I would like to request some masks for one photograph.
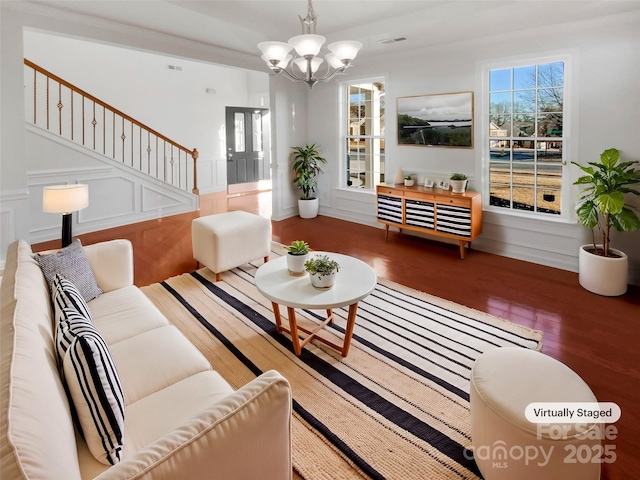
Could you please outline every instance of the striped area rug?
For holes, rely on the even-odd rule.
[[[223,281],[215,283],[215,277],[207,268],[141,289],[200,350],[235,389],[267,370],[276,369],[290,381],[293,393],[293,463],[296,476],[309,480],[366,478],[383,479],[477,479],[480,475],[470,452],[469,376],[474,360],[484,351],[506,345],[541,350],[541,333],[382,279],[372,294],[360,303],[351,348],[347,359],[323,344],[312,341],[298,358],[293,354],[290,336],[277,333],[270,303],[255,288],[252,280],[261,261],[223,273]],[[348,311],[340,308],[334,325],[325,327],[324,335],[340,344]],[[323,312],[298,311],[300,325],[319,323]],[[275,244],[273,255],[283,254],[282,247]]]

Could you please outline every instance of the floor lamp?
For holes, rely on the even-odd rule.
[[[62,213],[62,248],[66,247],[71,243],[72,235],[72,212],[86,208],[89,204],[88,185],[84,184],[68,184],[64,185],[48,186],[43,188],[43,212],[48,213]]]

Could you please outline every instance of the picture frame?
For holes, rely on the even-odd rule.
[[[425,177],[424,182],[424,187],[431,188],[434,186],[434,180],[427,177]]]
[[[474,121],[473,100],[473,91],[460,92],[402,97],[397,97],[397,137],[398,145],[408,145],[432,147],[467,148],[473,148],[473,125]]]
[[[441,178],[438,182],[437,187],[444,190],[448,190],[449,188],[449,183],[447,180],[443,180]]]

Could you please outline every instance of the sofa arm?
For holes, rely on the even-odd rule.
[[[125,239],[114,240],[87,245],[83,247],[97,283],[102,290],[106,292],[133,285],[134,278],[133,255],[133,248],[131,242]]]
[[[289,382],[275,370],[263,374],[177,429],[102,473],[95,480],[121,479],[172,480],[178,478],[210,480],[214,479],[235,480],[257,479],[266,480],[286,480],[292,477],[291,448],[291,392]]]

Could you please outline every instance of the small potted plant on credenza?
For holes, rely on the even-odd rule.
[[[464,193],[466,189],[468,178],[465,174],[461,173],[452,173],[450,177],[450,184],[452,193]]]

